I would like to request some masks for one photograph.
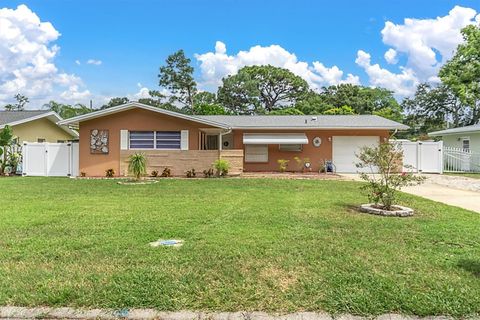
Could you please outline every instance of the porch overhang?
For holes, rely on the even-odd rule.
[[[307,136],[303,133],[243,133],[243,144],[248,145],[254,145],[277,144],[300,144],[304,145],[309,143]]]

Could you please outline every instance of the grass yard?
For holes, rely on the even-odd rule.
[[[472,178],[476,179],[480,179],[480,173],[454,173],[446,172],[443,174],[448,175],[462,177]]]
[[[60,178],[0,178],[0,305],[99,307],[109,308],[150,307],[165,310],[255,310],[271,312],[318,311],[372,315],[389,312],[423,315],[441,314],[459,316],[480,313],[480,215],[410,195],[402,195],[400,203],[418,209],[414,218],[386,218],[357,213],[352,207],[366,201],[356,182],[332,181],[255,179],[163,180],[153,185],[124,186],[110,180],[79,180]],[[148,243],[162,237],[185,239],[182,248],[149,247]]]

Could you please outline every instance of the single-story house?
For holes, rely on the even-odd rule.
[[[443,142],[446,147],[462,149],[468,151],[480,153],[480,123],[473,125],[448,129],[429,133],[428,135],[432,137],[442,137]]]
[[[25,141],[30,142],[63,142],[78,139],[78,133],[66,126],[61,126],[57,125],[57,122],[63,120],[58,114],[52,111],[44,110],[30,110],[26,111],[0,111],[0,131],[7,125],[11,127],[17,143],[19,144]]]
[[[184,175],[186,170],[193,168],[198,172],[208,169],[215,160],[221,158],[230,162],[232,174],[247,171],[279,171],[278,159],[290,160],[290,169],[295,167],[294,157],[298,157],[311,163],[311,170],[317,171],[326,159],[332,161],[338,172],[355,172],[356,153],[361,146],[377,144],[382,141],[388,141],[391,131],[406,129],[405,125],[374,115],[325,115],[313,116],[309,115],[261,116],[205,116],[187,115],[134,102],[59,121],[58,125],[66,125],[73,129],[78,129],[80,135],[79,150],[79,171],[87,176],[104,176],[107,169],[113,169],[117,176],[127,175],[128,157],[135,152],[144,152],[147,156],[148,170],[156,170],[160,172],[166,167],[170,168],[173,175]]]

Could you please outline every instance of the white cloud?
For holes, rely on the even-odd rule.
[[[89,59],[87,62],[87,64],[94,65],[101,65],[102,63],[102,61],[100,60],[93,59]]]
[[[397,51],[391,48],[385,52],[384,57],[387,62],[387,63],[392,64],[396,64],[398,61],[397,55]]]
[[[406,55],[407,59],[406,67],[412,69],[420,80],[424,81],[437,74],[439,69],[447,60],[451,58],[458,44],[462,42],[461,29],[470,24],[478,23],[480,20],[480,16],[474,9],[456,6],[445,16],[432,19],[419,19],[405,18],[403,24],[395,24],[390,21],[386,21],[384,29],[381,31],[383,43],[392,47],[388,52],[394,52]]]
[[[400,67],[401,73],[397,74],[385,69],[381,68],[379,64],[371,65],[371,55],[365,52],[366,51],[359,50],[357,54],[357,58],[355,61],[359,66],[363,68],[369,77],[370,84],[373,86],[386,88],[395,92],[397,96],[407,96],[413,94],[419,82],[416,76],[412,70],[408,68]]]
[[[50,22],[42,22],[38,16],[25,5],[20,5],[16,9],[0,8],[0,104],[4,104],[12,101],[12,97],[17,93],[22,93],[30,98],[30,108],[38,108],[46,101],[57,98],[59,91],[65,93],[62,97],[65,102],[75,100],[79,95],[87,96],[90,92],[79,90],[82,85],[81,79],[74,75],[65,73],[58,70],[53,61],[60,48],[52,43],[61,35]]]
[[[238,70],[245,66],[258,65],[265,65],[269,64],[278,67],[286,68],[304,79],[314,88],[319,88],[323,86],[341,83],[359,83],[359,78],[349,73],[345,78],[343,71],[336,66],[328,67],[317,61],[310,65],[307,62],[299,61],[295,54],[289,52],[279,45],[261,46],[259,45],[252,47],[247,51],[240,51],[233,55],[228,55],[226,46],[222,41],[217,41],[215,47],[215,52],[210,52],[194,55],[200,64],[201,79],[200,88],[214,90],[221,84],[221,79],[227,75],[236,74]]]
[[[81,65],[81,62],[79,60],[75,60],[75,62],[77,65]]]
[[[463,41],[460,30],[468,25],[480,22],[480,16],[474,9],[455,6],[446,16],[429,19],[414,19],[410,18],[404,19],[403,24],[395,24],[388,20],[381,32],[383,42],[392,47],[385,52],[384,57],[388,64],[398,64],[398,55],[405,55],[407,64],[398,67],[400,72],[396,73],[383,68],[378,64],[371,64],[371,55],[361,50],[358,51],[356,63],[366,71],[371,86],[382,86],[394,91],[399,98],[413,94],[418,83],[423,82],[439,83],[438,72],[442,65],[453,56],[456,47]]]

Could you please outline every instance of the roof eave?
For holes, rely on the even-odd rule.
[[[60,121],[57,123],[60,125],[77,125],[81,122],[120,112],[132,109],[136,107],[171,116],[191,121],[208,125],[224,129],[231,129],[228,125],[221,123],[196,117],[194,116],[186,115],[172,111],[151,106],[136,102],[129,102],[129,103],[117,106],[102,110],[95,111],[93,112]]]

